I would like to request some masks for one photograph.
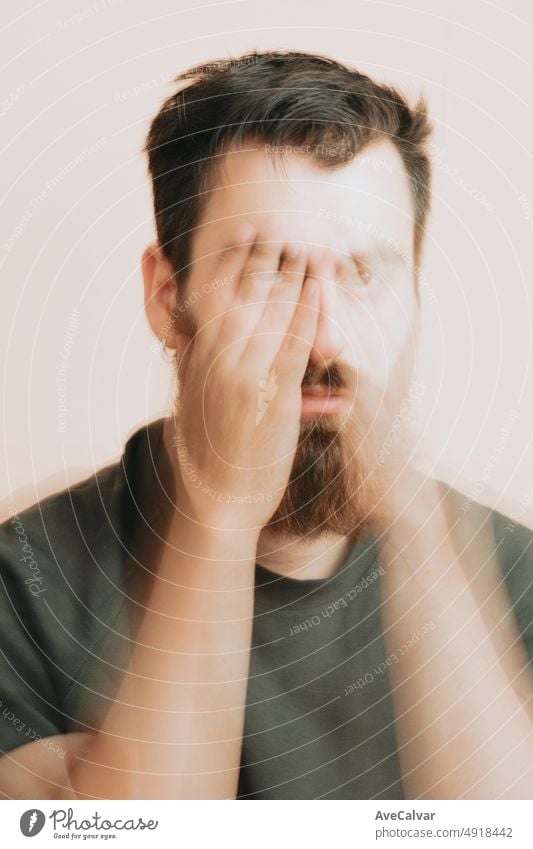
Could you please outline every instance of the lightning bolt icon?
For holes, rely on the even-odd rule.
[[[267,380],[261,380],[259,386],[259,390],[258,408],[256,414],[256,426],[264,415],[266,411],[268,404],[276,394],[278,390],[277,379],[279,375],[275,369],[269,375]]]
[[[37,815],[36,811],[33,811],[30,817],[29,822],[29,826],[28,831],[30,832],[32,831],[36,821],[37,821]]]

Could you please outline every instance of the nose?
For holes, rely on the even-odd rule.
[[[343,347],[339,311],[340,306],[337,289],[335,256],[332,250],[326,249],[319,255],[312,255],[309,260],[308,273],[318,281],[320,293],[318,321],[316,335],[310,355],[310,360],[319,370],[336,360]]]

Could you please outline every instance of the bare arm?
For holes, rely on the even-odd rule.
[[[472,575],[490,567],[482,562],[469,563],[469,556],[455,546],[433,481],[426,481],[417,495],[420,479],[414,475],[395,504],[396,519],[392,523],[384,551],[382,612],[401,768],[408,798],[489,798],[533,798],[533,725],[529,701],[533,690],[526,666],[528,661],[505,596],[495,577],[490,592],[475,591]]]
[[[202,314],[194,317],[195,339],[179,334],[179,414],[165,421],[166,448],[171,467],[170,519],[166,524],[162,553],[145,560],[154,575],[130,663],[101,728],[83,737],[84,745],[68,759],[68,782],[55,774],[58,798],[235,798],[239,771],[252,629],[256,549],[259,533],[279,505],[288,481],[299,434],[301,406],[301,383],[316,333],[319,299],[308,275],[306,254],[270,238],[260,239],[249,225],[237,233],[217,258],[212,279],[232,282],[223,288],[214,286],[202,300]],[[262,420],[257,419],[259,389],[272,372],[277,375],[277,392]],[[42,754],[33,748],[29,758]],[[204,277],[196,281],[203,291]]]
[[[20,746],[0,759],[0,795],[6,799],[147,798],[235,798],[238,779],[251,635],[256,540],[253,535],[235,532],[212,534],[197,531],[181,520],[171,526],[149,597],[132,659],[100,731],[59,735]]]
[[[75,799],[76,795],[70,784],[69,771],[75,757],[82,754],[90,739],[90,734],[83,732],[74,732],[46,737],[17,747],[0,757],[0,799]]]
[[[239,772],[252,624],[256,541],[253,535],[233,531],[227,535],[196,531],[178,519],[172,528],[160,562],[129,667],[103,725],[71,770],[71,781],[78,797],[125,798],[235,798]]]
[[[202,314],[195,317],[197,333],[186,341],[180,360],[180,410],[174,418],[166,421],[167,444],[175,469],[175,509],[128,671],[104,724],[71,771],[71,782],[79,797],[128,798],[235,798],[239,773],[253,617],[256,548],[259,534],[281,500],[287,484],[299,434],[302,381],[318,322],[317,293],[306,282],[307,256],[271,239],[246,241],[241,236],[221,254],[214,276],[234,283],[202,302]],[[278,391],[263,420],[257,421],[258,390],[272,369],[278,374]],[[173,424],[172,439],[168,438],[169,424]]]

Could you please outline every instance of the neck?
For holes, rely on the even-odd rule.
[[[280,575],[298,580],[311,579],[324,579],[330,577],[335,573],[347,556],[354,543],[350,538],[332,534],[326,534],[318,538],[310,540],[304,537],[274,537],[269,527],[264,527],[260,534],[257,547],[256,561],[262,566]]]

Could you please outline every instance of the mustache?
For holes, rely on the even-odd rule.
[[[344,371],[338,364],[334,363],[323,368],[310,363],[307,368],[302,381],[302,387],[322,385],[332,389],[342,389],[346,390],[350,388],[351,383]]]

